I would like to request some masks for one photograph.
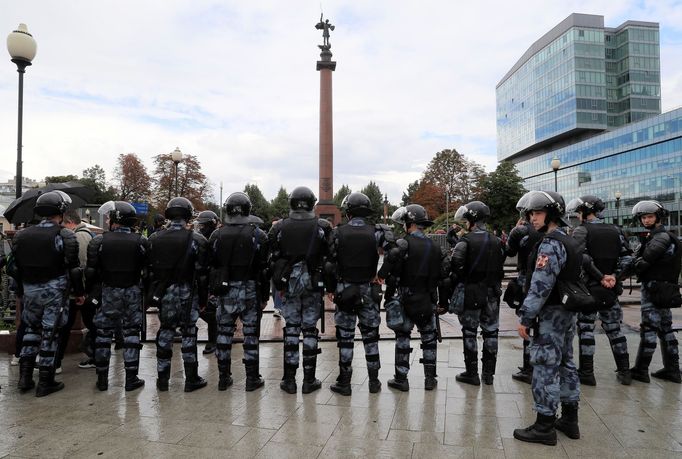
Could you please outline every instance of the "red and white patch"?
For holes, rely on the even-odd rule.
[[[546,267],[548,263],[549,259],[547,255],[543,254],[539,254],[536,261],[536,269],[542,269]]]

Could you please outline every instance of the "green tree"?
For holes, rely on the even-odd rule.
[[[270,205],[256,184],[247,184],[244,189],[244,193],[248,195],[251,201],[252,205],[251,213],[260,217],[266,222],[270,221],[271,217],[271,212]]]
[[[171,153],[157,155],[153,158],[154,164],[153,180],[154,184],[153,195],[155,204],[159,208],[165,208],[166,203],[174,196],[181,196],[189,199],[197,210],[204,210],[204,201],[209,201],[212,197],[212,190],[209,182],[201,169],[201,164],[195,155],[188,154],[184,155],[182,160],[177,167],[177,179],[176,181],[175,165],[172,160]]]
[[[341,186],[341,187],[336,193],[333,198],[333,200],[336,205],[336,206],[340,208],[344,198],[352,192],[352,191],[348,185],[345,184]]]
[[[518,213],[515,208],[516,204],[521,196],[526,192],[523,186],[523,181],[513,163],[506,161],[502,161],[497,167],[495,171],[491,173],[482,181],[483,189],[482,199],[489,207],[491,211],[491,217],[488,222],[495,228],[507,229],[515,224],[518,218]]]
[[[271,201],[270,206],[271,218],[282,218],[288,215],[289,209],[289,204],[288,193],[285,188],[281,186],[275,198]]]
[[[480,164],[468,159],[454,149],[446,149],[437,153],[427,166],[423,179],[442,189],[445,195],[449,197],[449,203],[457,205],[481,198],[482,189],[482,181],[485,177],[485,170]]]
[[[69,175],[59,176],[49,176],[45,177],[45,182],[46,184],[55,183],[63,183],[71,181],[76,181],[78,180],[78,176],[70,174]]]
[[[406,191],[403,193],[401,206],[405,206],[413,202],[414,195],[420,187],[420,180],[416,180],[409,184]]]
[[[370,181],[368,185],[361,189],[361,192],[368,196],[371,204],[372,212],[373,210],[372,216],[368,220],[372,222],[379,222],[383,221],[384,205],[384,196],[382,192],[378,186],[374,181]]]
[[[79,180],[80,182],[94,190],[94,195],[92,203],[99,204],[116,199],[116,192],[114,188],[106,185],[106,174],[103,168],[97,164],[82,171],[82,176]]]

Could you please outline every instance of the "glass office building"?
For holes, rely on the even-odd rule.
[[[572,14],[533,44],[496,86],[498,160],[512,159],[531,153],[584,139],[602,131],[660,114],[660,73],[659,28],[657,23],[628,21],[616,28],[604,28],[604,16]]]
[[[592,194],[601,197],[607,205],[606,218],[628,224],[632,205],[642,199],[659,199],[672,213],[669,223],[673,229],[680,229],[680,204],[682,188],[682,108],[661,115],[659,30],[657,23],[629,21],[614,29],[603,27],[603,16],[572,14],[533,44],[497,85],[497,116],[498,160],[509,160],[515,163],[527,189],[553,190],[556,182],[558,191],[568,200],[581,195]],[[553,157],[559,159],[560,166],[556,175],[551,166]],[[616,192],[622,198],[616,201]]]

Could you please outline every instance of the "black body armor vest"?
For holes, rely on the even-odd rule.
[[[408,243],[408,252],[407,261],[403,263],[402,272],[400,278],[400,286],[407,287],[414,293],[432,292],[437,286],[440,272],[441,255],[439,246],[430,239],[408,235],[404,238]]]
[[[520,272],[527,272],[529,264],[533,263],[534,261],[529,260],[530,257],[537,244],[542,240],[543,234],[534,229],[532,225],[528,225],[528,232],[527,239],[523,245],[520,245],[517,256],[517,270]]]
[[[379,258],[375,233],[375,228],[373,225],[353,226],[347,224],[337,228],[338,240],[338,252],[339,274],[342,280],[346,282],[363,283],[369,282],[375,277]]]
[[[150,262],[154,276],[158,279],[168,279],[173,283],[183,283],[192,281],[194,271],[194,258],[188,253],[191,249],[191,244],[193,239],[192,232],[186,229],[179,230],[164,230],[151,240]]]
[[[16,262],[20,269],[23,282],[32,283],[43,283],[66,274],[66,266],[63,252],[58,251],[55,246],[55,240],[62,229],[58,224],[51,227],[41,227],[35,226],[24,229],[20,233],[21,240],[15,253],[16,257]]]
[[[587,223],[583,225],[587,231],[587,239],[586,244],[587,252],[592,258],[596,267],[604,274],[611,274],[615,273],[617,266],[622,244],[620,238],[620,232],[614,225],[599,223]]]
[[[485,281],[491,285],[500,281],[503,276],[502,245],[501,240],[497,237],[487,232],[475,232],[464,235],[463,238],[467,243],[466,274],[466,283],[477,283]]]
[[[316,265],[320,256],[322,242],[318,236],[318,222],[317,218],[305,219],[300,220],[296,219],[287,218],[280,223],[281,227],[280,232],[281,232],[280,245],[282,256],[291,260],[302,260],[307,259],[311,262]]]
[[[107,232],[103,234],[100,257],[101,274],[103,283],[112,287],[125,288],[140,284],[142,265],[142,259],[140,251],[140,241],[141,237],[140,234],[120,232]]]
[[[226,225],[218,230],[217,257],[220,266],[229,268],[229,280],[234,281],[254,280],[256,277],[252,270],[253,260],[256,254],[254,236],[255,228],[250,225]]]
[[[569,281],[578,281],[580,277],[580,271],[582,258],[577,241],[571,237],[557,231],[552,231],[551,233],[545,234],[543,238],[558,240],[563,244],[567,256],[566,263],[557,277],[559,279]],[[528,292],[531,283],[533,271],[535,270],[535,260],[537,259],[540,243],[538,243],[533,250],[529,262],[526,279],[525,291]],[[546,304],[561,304],[556,283],[545,303]]]
[[[682,246],[675,235],[668,232],[670,241],[670,243],[675,244],[675,250],[672,256],[667,254],[660,258],[639,276],[641,282],[655,280],[677,283],[681,271],[682,251]],[[656,234],[660,232],[667,232],[663,227],[658,227],[650,232],[646,240],[646,244]],[[640,250],[642,254],[645,248],[644,244]]]

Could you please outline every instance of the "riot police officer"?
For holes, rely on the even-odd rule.
[[[398,309],[400,317],[399,324],[392,327],[396,334],[395,355],[395,376],[387,382],[388,386],[403,391],[409,391],[408,371],[410,367],[409,358],[411,352],[410,343],[411,332],[415,325],[420,333],[423,358],[419,361],[424,365],[425,383],[425,390],[434,390],[437,384],[436,364],[438,331],[436,311],[436,303],[445,308],[449,296],[438,292],[439,283],[447,277],[448,260],[447,256],[438,245],[424,234],[424,230],[434,223],[428,219],[427,211],[419,204],[411,204],[395,211],[391,218],[395,222],[403,226],[408,235],[396,241],[396,247],[390,249],[378,274],[379,278],[387,280],[386,309]]]
[[[199,233],[189,229],[188,224],[193,215],[194,209],[190,201],[183,197],[176,197],[169,201],[165,210],[165,217],[172,222],[166,230],[153,233],[149,240],[150,250],[148,260],[148,267],[150,274],[150,301],[159,307],[160,328],[157,335],[157,388],[161,391],[168,391],[169,383],[173,340],[176,327],[182,327],[182,353],[185,375],[185,392],[189,392],[205,387],[207,382],[198,375],[197,348],[197,331],[196,322],[199,316],[199,305],[205,308],[208,294],[207,263],[207,240]]]
[[[517,224],[511,231],[508,238],[505,249],[507,258],[517,256],[517,263],[516,265],[517,277],[508,283],[504,298],[508,305],[517,311],[523,302],[525,295],[524,289],[526,282],[526,276],[528,269],[529,257],[534,247],[542,238],[542,233],[538,232],[525,217],[524,207],[524,203],[521,199],[515,207],[522,213],[522,217]],[[530,361],[529,347],[530,341],[523,339],[523,363],[518,372],[512,375],[512,379],[529,384],[531,383],[533,371]]]
[[[36,390],[36,396],[41,397],[63,389],[64,384],[54,380],[58,330],[66,323],[68,315],[68,295],[71,290],[76,297],[75,304],[82,305],[84,301],[84,289],[82,272],[79,266],[78,244],[73,231],[61,227],[63,214],[71,202],[69,196],[59,190],[41,194],[37,199],[34,212],[43,218],[40,223],[20,231],[15,236],[12,247],[13,257],[7,269],[9,275],[16,280],[18,289],[17,294],[22,297],[22,321],[27,324],[20,355],[20,378],[18,386],[22,393],[35,387],[33,374],[36,358],[39,354],[39,380]]]
[[[474,385],[480,385],[477,361],[477,330],[480,326],[483,340],[482,363],[482,376],[484,384],[489,385],[493,384],[498,350],[499,310],[504,261],[505,257],[503,243],[499,238],[486,230],[485,223],[490,216],[490,211],[487,205],[479,201],[472,201],[459,208],[455,215],[455,220],[466,226],[467,232],[456,245],[453,252],[451,268],[458,281],[464,283],[464,295],[463,310],[457,311],[463,334],[464,356],[466,371],[456,376],[457,381]]]
[[[597,272],[588,271],[589,277],[588,284],[593,292],[603,292],[602,298],[608,303],[604,305],[609,308],[598,311],[599,318],[610,342],[617,369],[617,380],[624,385],[629,385],[632,380],[629,368],[629,357],[626,338],[619,327],[624,315],[616,296],[622,289],[617,281],[620,270],[619,266],[627,266],[631,261],[630,251],[622,232],[617,226],[605,223],[597,216],[606,207],[601,199],[591,194],[571,200],[566,207],[569,215],[575,213],[582,224],[573,229],[572,235],[578,242],[581,250],[594,262]],[[596,386],[596,380],[594,375],[593,360],[595,349],[594,331],[597,312],[578,313],[579,359],[578,374],[582,385]],[[607,301],[606,295],[611,296]]]
[[[378,344],[380,319],[379,308],[383,288],[378,282],[376,277],[379,252],[388,249],[395,241],[392,232],[388,226],[380,224],[373,225],[365,222],[365,218],[372,214],[371,202],[365,194],[354,191],[345,197],[341,207],[348,220],[347,224],[339,226],[333,230],[330,260],[324,268],[330,279],[326,284],[329,297],[336,302],[335,322],[340,372],[335,383],[329,389],[342,395],[351,395],[352,363],[356,322],[358,322],[363,341],[369,377],[369,389],[372,394],[381,391],[381,383],[378,378],[380,360]]]
[[[669,212],[657,201],[645,200],[637,203],[632,210],[633,218],[641,223],[649,232],[637,253],[634,268],[641,283],[641,312],[642,320],[640,328],[641,338],[634,368],[631,369],[632,378],[642,382],[650,383],[648,368],[657,344],[656,339],[657,334],[660,341],[664,368],[651,374],[652,376],[679,384],[681,381],[678,344],[672,325],[671,306],[680,307],[678,280],[680,273],[682,257],[682,247],[675,235],[666,231],[662,222]]]
[[[136,210],[130,203],[121,201],[109,201],[100,207],[98,213],[108,216],[109,231],[92,239],[88,246],[88,255],[86,271],[86,279],[89,289],[97,282],[101,282],[101,304],[96,312],[94,320],[97,332],[95,350],[95,361],[97,377],[97,388],[101,391],[107,391],[111,344],[115,331],[121,327],[124,336],[123,354],[126,377],[124,390],[131,391],[143,386],[145,381],[138,377],[139,357],[141,347],[140,338],[143,316],[142,301],[141,276],[148,251],[148,243],[145,237],[131,231],[137,222]]]
[[[205,309],[199,311],[200,317],[207,325],[208,340],[202,353],[206,355],[214,353],[216,348],[217,328],[216,314],[217,308],[216,300],[215,296],[209,296],[208,302]],[[219,218],[213,211],[207,210],[199,213],[195,221],[197,230],[208,240],[212,234],[219,226]]]
[[[245,193],[238,192],[230,194],[225,203],[226,224],[214,232],[209,239],[209,255],[211,267],[210,284],[211,293],[217,304],[218,338],[216,351],[219,370],[219,390],[225,390],[232,384],[231,369],[231,351],[236,319],[240,318],[243,324],[244,345],[243,343],[246,376],[245,391],[252,391],[264,385],[264,381],[259,374],[259,348],[258,325],[260,318],[259,311],[266,306],[269,295],[269,281],[262,278],[262,273],[267,270],[268,254],[268,246],[267,235],[253,223],[250,217],[251,201]]]
[[[295,378],[296,372],[299,365],[299,335],[303,332],[303,361],[304,379],[302,389],[303,394],[311,393],[321,387],[321,382],[315,377],[318,349],[319,332],[316,325],[321,315],[323,288],[322,268],[324,259],[329,253],[329,238],[331,227],[327,220],[316,218],[313,208],[317,199],[312,191],[307,187],[299,186],[292,191],[289,197],[290,210],[289,216],[271,228],[270,233],[272,275],[276,288],[283,293],[284,299],[282,314],[286,323],[284,330],[284,373],[280,388],[290,394],[296,393],[297,388]]]
[[[565,216],[565,204],[563,198],[556,192],[532,191],[526,195],[525,207],[529,220],[536,230],[542,232],[544,236],[531,255],[527,278],[527,294],[519,311],[520,318],[518,327],[519,335],[524,339],[529,339],[529,328],[534,330],[530,347],[531,363],[533,367],[532,391],[534,399],[534,408],[537,413],[536,422],[527,428],[514,430],[514,438],[523,441],[553,445],[557,443],[556,428],[566,434],[569,438],[576,439],[580,436],[578,424],[578,404],[580,392],[580,383],[572,357],[575,328],[575,314],[564,309],[558,295],[557,280],[575,281],[579,279],[582,256],[577,242],[563,231],[560,226],[568,226]],[[562,417],[557,421],[555,417],[560,401],[562,406]]]

